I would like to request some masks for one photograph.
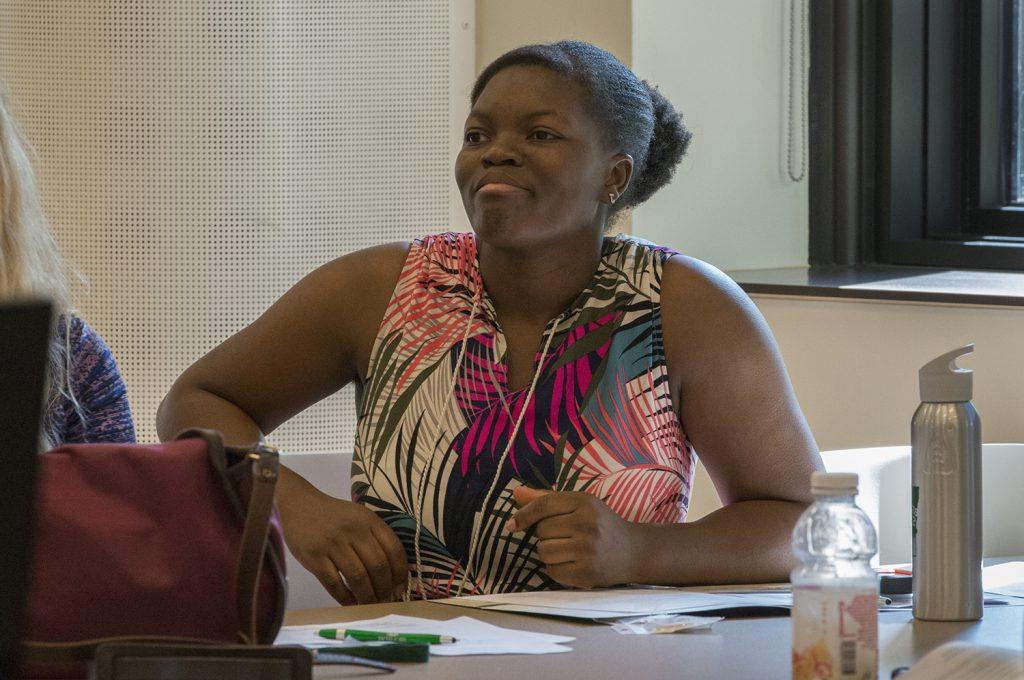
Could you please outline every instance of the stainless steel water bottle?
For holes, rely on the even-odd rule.
[[[914,415],[912,423],[912,524],[913,558],[913,615],[922,620],[959,621],[980,619],[983,611],[982,573],[981,436],[980,417],[972,404],[973,372],[956,366],[956,358],[973,351],[973,343],[941,355],[924,366],[919,371],[921,403]]]

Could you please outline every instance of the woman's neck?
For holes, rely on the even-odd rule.
[[[567,309],[591,281],[595,274],[602,254],[603,235],[586,244],[576,237],[573,243],[514,251],[494,248],[478,240],[478,256],[481,275],[486,289],[500,320],[543,325]]]

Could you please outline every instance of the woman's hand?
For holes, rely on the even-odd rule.
[[[538,556],[545,563],[547,574],[565,586],[589,588],[641,581],[636,571],[642,560],[640,526],[622,519],[602,501],[593,495],[582,492],[554,492],[521,486],[513,490],[513,496],[520,509],[507,523],[506,528],[509,532],[522,531],[534,525],[538,540]]]
[[[408,568],[405,550],[393,530],[372,511],[354,502],[336,499],[310,487],[290,497],[287,503],[281,503],[282,523],[288,547],[299,562],[316,577],[337,601],[344,605],[394,601],[402,597],[407,584]]]

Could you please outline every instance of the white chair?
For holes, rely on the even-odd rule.
[[[347,501],[351,496],[351,475],[352,453],[347,453],[284,453],[281,459],[282,464],[295,471],[324,493]],[[288,594],[287,609],[292,610],[339,606],[336,602],[315,577],[302,566],[288,550],[286,557],[289,590]]]
[[[860,475],[858,505],[868,514],[878,531],[879,551],[874,564],[906,563],[911,561],[911,463],[909,446],[884,447],[828,451],[821,453],[826,469],[831,472],[856,472]],[[982,458],[983,552],[985,557],[1012,556],[1024,555],[1024,443],[983,444]]]

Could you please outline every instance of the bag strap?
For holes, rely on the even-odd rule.
[[[226,495],[244,523],[235,572],[235,594],[238,637],[243,644],[259,644],[257,620],[258,609],[257,604],[260,576],[265,558],[276,485],[279,474],[279,453],[277,448],[261,441],[250,449],[231,449],[234,454],[240,454],[251,463],[251,476],[252,486],[248,508],[242,508],[235,485],[229,480],[227,451],[219,432],[201,428],[191,428],[178,434],[176,439],[201,438],[205,441],[210,462],[222,484]]]
[[[236,571],[236,582],[235,589],[240,638],[246,644],[258,644],[257,605],[260,577],[266,551],[276,485],[279,473],[279,456],[277,448],[261,442],[246,457],[252,461],[252,491],[244,526]]]

